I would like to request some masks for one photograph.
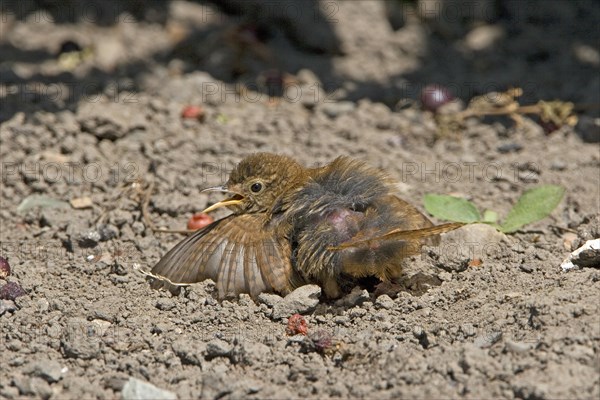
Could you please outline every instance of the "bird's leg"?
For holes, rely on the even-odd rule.
[[[322,280],[322,284],[323,290],[326,296],[331,299],[335,299],[341,297],[341,291],[339,286],[334,276],[326,275]]]

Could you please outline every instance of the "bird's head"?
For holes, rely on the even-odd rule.
[[[216,203],[204,210],[204,212],[209,212],[217,208],[227,207],[236,214],[269,212],[274,205],[294,189],[302,185],[306,178],[306,170],[294,160],[286,156],[264,153],[257,153],[243,159],[232,171],[226,185],[209,188],[204,190],[227,192],[233,195],[227,199]]]

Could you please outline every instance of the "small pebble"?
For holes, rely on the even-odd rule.
[[[386,294],[384,294],[380,296],[375,300],[375,305],[382,308],[386,309],[390,309],[394,307],[394,301]]]
[[[63,373],[63,368],[57,361],[53,360],[45,360],[41,361],[36,361],[29,365],[27,369],[27,373],[41,378],[50,383],[55,383],[59,381],[62,377]]]
[[[176,400],[177,396],[175,393],[159,388],[147,382],[131,377],[123,387],[121,394],[122,400],[147,399]]]
[[[561,171],[563,171],[567,169],[567,165],[565,162],[558,160],[551,162],[550,170]]]
[[[497,151],[504,154],[506,153],[515,152],[522,150],[523,146],[517,143],[512,142],[510,143],[506,143],[501,145],[497,147]]]
[[[523,264],[519,266],[520,270],[526,273],[532,273],[534,270],[535,269],[531,266],[526,264]]]
[[[527,343],[519,342],[515,342],[511,340],[506,340],[505,347],[506,350],[515,353],[523,353],[529,351],[533,347],[531,344]]]
[[[493,331],[482,335],[478,336],[474,339],[474,343],[476,347],[482,348],[486,348],[490,347],[501,339],[503,335],[501,331]]]
[[[370,299],[368,291],[361,288],[357,286],[351,290],[351,292],[342,298],[336,301],[335,305],[348,307],[359,306],[366,301]]]
[[[0,316],[8,312],[13,312],[17,310],[16,306],[14,302],[10,300],[0,300]]]
[[[317,285],[305,285],[296,289],[280,301],[274,304],[272,318],[277,319],[285,318],[297,313],[302,314],[313,311],[319,303],[319,297],[321,293],[321,288]],[[261,301],[260,296],[258,301]]]
[[[209,358],[223,357],[227,356],[231,353],[232,349],[231,345],[223,340],[219,339],[214,339],[207,343],[206,350],[206,356]]]
[[[157,301],[156,306],[159,310],[168,311],[174,309],[176,306],[176,302],[171,299],[166,298],[162,298]]]
[[[324,103],[321,109],[328,117],[332,118],[336,118],[340,115],[352,112],[356,107],[355,103],[348,101],[339,101],[341,102]]]

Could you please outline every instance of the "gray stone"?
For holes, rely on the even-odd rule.
[[[40,211],[40,225],[45,226],[52,227],[58,229],[66,229],[66,227],[73,217],[73,211],[65,207],[60,207],[56,208],[42,208]]]
[[[110,35],[102,35],[102,39],[95,41],[94,45],[95,51],[94,50],[96,64],[104,71],[112,72],[118,65],[126,59],[128,52],[126,46],[123,42]]]
[[[96,246],[99,242],[103,242],[118,237],[119,231],[117,227],[113,225],[109,224],[102,224],[95,229],[91,229],[84,232],[80,234],[75,234],[75,239],[81,247],[92,247]]]
[[[591,143],[596,143],[600,142],[600,118],[594,118],[584,115],[579,117],[578,123],[576,127],[576,133],[581,137],[584,142]]]
[[[26,369],[26,373],[39,377],[43,379],[49,383],[54,383],[59,381],[62,377],[62,367],[57,361],[53,360],[41,360],[31,363]]]
[[[19,390],[17,387],[11,386],[6,386],[0,389],[0,397],[3,397],[7,399],[15,399],[19,397]]]
[[[214,372],[210,371],[210,372],[202,374],[202,379],[201,392],[199,398],[204,399],[219,399],[224,398],[231,393],[233,389],[232,386],[236,385],[237,381],[229,379],[225,373],[221,372]]]
[[[491,48],[494,44],[505,36],[505,32],[501,26],[497,25],[483,25],[475,28],[468,33],[465,37],[465,45],[471,50],[476,51],[480,51]]]
[[[355,286],[351,292],[342,298],[336,301],[336,305],[341,306],[345,306],[349,307],[358,306],[369,300],[370,298],[368,291],[360,288],[361,287]]]
[[[551,171],[552,170],[559,171],[563,171],[567,169],[568,168],[568,164],[565,162],[561,160],[553,160],[550,166]]]
[[[169,311],[173,309],[177,306],[177,304],[173,299],[165,298],[160,298],[162,299],[158,299],[156,303],[156,307],[160,310],[167,311]]]
[[[214,339],[207,343],[206,348],[206,355],[208,358],[225,357],[229,357],[233,349],[231,345],[223,340],[219,339]]]
[[[514,152],[518,152],[524,148],[521,144],[513,142],[509,142],[500,145],[497,147],[497,151],[504,154],[507,153]]]
[[[249,365],[258,364],[262,361],[266,360],[268,356],[271,352],[271,348],[263,343],[244,341],[240,345],[237,351],[238,355],[238,359],[245,364]]]
[[[282,301],[283,299],[281,296],[269,293],[260,293],[257,299],[259,303],[265,304],[266,305],[272,308],[278,303]]]
[[[27,395],[37,397],[42,399],[46,399],[50,398],[52,394],[52,390],[50,386],[47,382],[42,379],[38,377],[33,377],[29,378],[25,377],[20,377],[13,381],[14,385],[18,388],[20,394],[27,396]]]
[[[13,312],[17,309],[15,304],[14,302],[10,300],[6,300],[2,299],[1,301],[0,299],[0,316],[1,316],[7,312]]]
[[[516,342],[511,340],[506,340],[505,345],[505,350],[510,352],[517,353],[523,353],[527,352],[533,348],[533,345],[529,343],[520,342]]]
[[[531,273],[535,270],[534,269],[531,265],[525,264],[523,264],[519,266],[520,270],[526,273]]]
[[[474,340],[474,345],[480,348],[488,348],[490,347],[501,339],[503,335],[501,331],[493,331],[477,336]]]
[[[144,116],[144,112],[134,105],[121,103],[109,102],[98,103],[96,102],[84,102],[79,108],[77,117],[83,131],[88,132],[100,139],[106,139],[113,140],[121,138],[133,131],[139,129],[146,129],[147,123]]]
[[[177,398],[176,394],[170,391],[159,388],[151,384],[135,378],[129,378],[126,384],[125,384],[121,393],[123,400],[140,400],[153,399],[176,400]]]
[[[319,78],[314,72],[309,69],[301,69],[296,73],[296,77],[298,81],[300,84],[311,85],[321,85],[321,82]]]
[[[414,337],[418,340],[420,345],[424,348],[429,348],[432,344],[431,337],[423,327],[419,325],[417,325],[413,327],[412,332]]]
[[[381,308],[388,309],[389,309],[393,308],[395,303],[394,302],[387,294],[384,294],[380,296],[375,300],[375,305]]]
[[[465,343],[463,348],[459,357],[459,364],[463,370],[473,369],[480,370],[485,370],[485,368],[493,367],[490,361],[491,357],[488,353],[488,351],[486,351],[472,343]]]
[[[91,359],[97,357],[101,351],[101,338],[98,334],[98,329],[96,325],[83,318],[71,318],[67,323],[67,328],[63,334],[61,340],[61,347],[66,357],[85,359]]]
[[[309,109],[313,109],[318,104],[326,100],[327,95],[323,89],[323,87],[317,76],[311,71],[307,69],[301,69],[296,75],[299,85],[292,85],[290,88],[286,89],[286,98],[293,102],[299,101],[303,106]]]
[[[337,118],[338,116],[352,112],[356,107],[355,103],[350,101],[341,101],[337,102],[328,102],[324,103],[321,107],[322,112],[331,118]]]
[[[484,260],[496,256],[507,248],[506,244],[510,244],[510,240],[508,237],[491,226],[486,224],[475,223],[467,225],[455,230],[441,235],[441,244],[430,251],[435,264],[443,269],[453,271],[461,271],[467,268],[469,260],[478,259]]]
[[[188,364],[200,366],[202,365],[204,359],[204,355],[207,349],[207,345],[203,342],[199,342],[195,340],[184,339],[180,339],[172,343],[172,347],[173,351],[180,359],[183,364]]]
[[[321,288],[317,285],[306,285],[298,288],[289,294],[281,301],[276,303],[273,308],[272,319],[278,319],[285,318],[297,313],[301,314],[313,311],[319,303],[319,297],[321,293]]]

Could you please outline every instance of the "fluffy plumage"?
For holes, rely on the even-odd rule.
[[[299,285],[310,282],[320,284],[329,298],[341,296],[339,282],[342,277],[375,276],[384,281],[400,275],[402,260],[408,255],[415,254],[429,235],[432,223],[414,207],[394,195],[394,182],[387,175],[361,161],[341,156],[325,167],[306,169],[289,157],[260,153],[246,158],[233,170],[227,183],[223,189],[234,194],[233,198],[222,203],[233,211],[232,215],[216,222],[186,238],[167,253],[150,272],[158,280],[153,284],[156,288],[193,283],[209,278],[215,281],[221,298],[235,296],[241,292],[256,296],[262,292],[287,293]],[[431,232],[438,233],[458,227],[449,225]],[[417,230],[415,234],[401,235],[396,232]]]

